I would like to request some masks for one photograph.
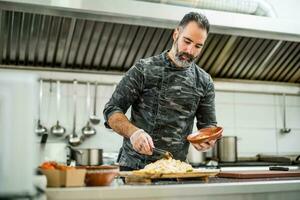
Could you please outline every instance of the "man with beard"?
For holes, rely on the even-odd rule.
[[[128,170],[141,169],[146,165],[161,158],[152,151],[154,147],[166,150],[172,153],[174,158],[185,162],[188,151],[189,143],[185,137],[192,133],[194,120],[195,116],[197,120],[197,128],[199,129],[216,125],[214,98],[215,96],[213,82],[209,74],[207,73],[193,62],[199,56],[209,32],[209,23],[206,17],[198,13],[192,12],[185,15],[173,33],[173,44],[171,49],[165,51],[159,55],[144,59],[139,60],[125,75],[116,88],[111,98],[104,108],[105,125],[124,137],[123,144],[120,150],[118,161],[120,166],[120,170]],[[199,151],[205,151],[213,146],[216,140],[192,145]],[[132,106],[130,120],[124,115],[130,106]]]

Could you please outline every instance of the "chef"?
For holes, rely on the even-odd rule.
[[[172,153],[175,159],[185,161],[190,143],[186,139],[188,135],[192,133],[194,118],[198,119],[196,124],[198,129],[207,127],[216,126],[215,105],[214,101],[215,97],[214,86],[211,76],[198,66],[194,62],[201,53],[209,32],[209,23],[206,17],[202,14],[194,12],[190,12],[183,17],[178,26],[174,31],[172,36],[173,40],[172,48],[150,58],[141,59],[132,66],[119,83],[103,111],[105,120],[106,127],[111,128],[123,137],[123,144],[120,150],[118,160],[121,170],[125,171],[143,168],[146,165],[159,159],[159,156],[152,152],[154,148],[158,148],[166,150]],[[208,142],[191,144],[199,151],[206,151],[214,145],[215,139]],[[125,114],[131,105],[131,117],[129,120]]]

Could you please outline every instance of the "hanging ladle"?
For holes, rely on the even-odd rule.
[[[40,83],[39,98],[38,115],[38,118],[37,127],[35,131],[38,136],[41,136],[47,134],[47,128],[41,124],[41,110],[43,95],[43,80],[40,80]]]
[[[73,146],[76,146],[82,143],[82,138],[77,135],[76,132],[76,106],[77,108],[76,101],[77,96],[76,92],[77,82],[78,81],[74,80],[73,85],[73,100],[74,106],[73,113],[74,111],[73,116],[73,128],[72,132],[69,136],[69,144]]]
[[[91,83],[87,82],[87,96],[86,103],[87,109],[86,107],[87,111],[87,123],[82,129],[82,134],[85,138],[86,135],[87,137],[93,135],[97,134],[96,133],[96,129],[95,128],[91,126],[89,117],[90,113],[90,84]]]
[[[93,125],[96,125],[100,123],[100,118],[101,117],[97,116],[97,109],[96,111],[97,104],[97,92],[98,82],[95,82],[95,89],[94,100],[94,104],[93,115],[90,116],[90,120]]]
[[[279,131],[284,134],[290,133],[291,129],[289,128],[287,128],[286,123],[286,95],[284,92],[283,97],[283,128]]]
[[[57,97],[56,108],[57,120],[56,125],[52,126],[50,130],[51,133],[56,136],[63,136],[65,134],[66,130],[66,129],[59,124],[59,120],[58,117],[59,119],[60,107],[60,82],[58,79],[57,84]]]

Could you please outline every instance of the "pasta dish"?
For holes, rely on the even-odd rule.
[[[182,173],[194,171],[191,165],[187,163],[183,162],[179,160],[176,160],[171,158],[168,159],[161,159],[156,161],[156,162],[146,165],[144,169],[138,170],[138,172],[145,173],[153,174],[162,173]]]

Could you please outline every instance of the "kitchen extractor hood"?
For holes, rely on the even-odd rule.
[[[255,80],[300,83],[300,25],[299,21],[288,20],[276,18],[207,10],[151,2],[128,0],[117,0],[113,1],[105,0],[49,1],[35,0],[18,0],[14,1],[0,1],[0,67],[37,70],[73,71],[98,73],[109,72],[125,72],[134,64],[136,60],[157,54],[170,47],[172,43],[171,35],[174,28],[185,13],[192,11],[198,11],[204,13],[209,18],[211,25],[211,31],[201,55],[196,62],[215,78]]]
[[[276,11],[274,9],[271,4],[270,4],[265,0],[136,0],[138,1],[142,1],[160,3],[166,4],[183,6],[188,7],[204,9],[215,10],[230,12],[248,14],[263,16],[273,17],[277,17]]]

